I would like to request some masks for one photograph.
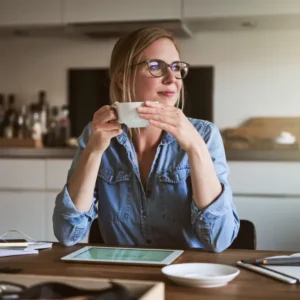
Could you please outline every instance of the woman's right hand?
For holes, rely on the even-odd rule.
[[[110,140],[114,137],[118,136],[122,133],[121,124],[117,122],[117,115],[115,109],[108,105],[105,105],[95,112],[93,116],[92,127],[92,132],[87,145],[88,150],[92,152],[97,152],[101,154],[107,149],[110,144]]]

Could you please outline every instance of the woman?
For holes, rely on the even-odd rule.
[[[91,223],[98,213],[98,220],[103,240],[108,244],[182,248],[187,247],[203,248],[210,251],[219,252],[229,247],[239,231],[239,221],[232,199],[232,194],[227,181],[228,170],[222,140],[218,129],[211,122],[187,118],[177,105],[184,102],[182,78],[187,74],[188,64],[180,61],[179,52],[173,36],[164,30],[156,28],[138,30],[119,40],[113,49],[110,66],[110,90],[111,102],[145,101],[145,106],[138,108],[139,116],[149,121],[150,125],[138,130],[131,130],[115,121],[118,115],[112,106],[103,106],[94,114],[92,123],[87,126],[79,138],[79,146],[68,175],[67,183],[56,199],[53,217],[54,232],[58,240],[65,245],[72,245],[82,240],[88,234]]]

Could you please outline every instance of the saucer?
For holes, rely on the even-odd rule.
[[[167,266],[162,268],[162,273],[168,277],[171,280],[178,284],[191,287],[211,288],[216,287],[220,287],[225,285],[236,277],[240,272],[240,270],[234,267],[226,265],[221,264],[205,263],[185,263],[181,264],[175,264]]]

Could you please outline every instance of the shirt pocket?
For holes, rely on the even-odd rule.
[[[99,201],[99,206],[98,213],[101,219],[109,220],[113,222],[128,221],[132,216],[132,197],[133,199],[132,190],[132,173],[122,170],[116,170],[101,168],[98,173],[97,186]]]
[[[172,223],[181,222],[188,219],[190,215],[190,208],[192,196],[192,193],[190,181],[190,171],[189,167],[167,171],[157,174],[157,178],[158,184],[157,188],[158,196],[158,206],[157,208],[160,212],[163,219]]]

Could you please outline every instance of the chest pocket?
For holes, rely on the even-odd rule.
[[[178,183],[185,182],[188,176],[189,178],[190,174],[190,170],[189,168],[185,168],[183,169],[177,169],[173,171],[168,171],[161,173],[158,174],[158,181],[164,183],[171,183],[175,184]]]
[[[133,214],[132,211],[132,206],[133,204],[131,200],[133,198],[132,189],[132,173],[121,170],[116,170],[100,168],[98,175],[98,180],[97,187],[98,185],[99,205],[99,210],[100,218],[107,219],[112,222],[120,222],[127,221],[131,219]]]
[[[111,184],[115,184],[120,182],[129,181],[131,177],[132,174],[128,172],[121,170],[117,170],[107,169],[101,168],[99,171],[98,176],[108,183]]]

